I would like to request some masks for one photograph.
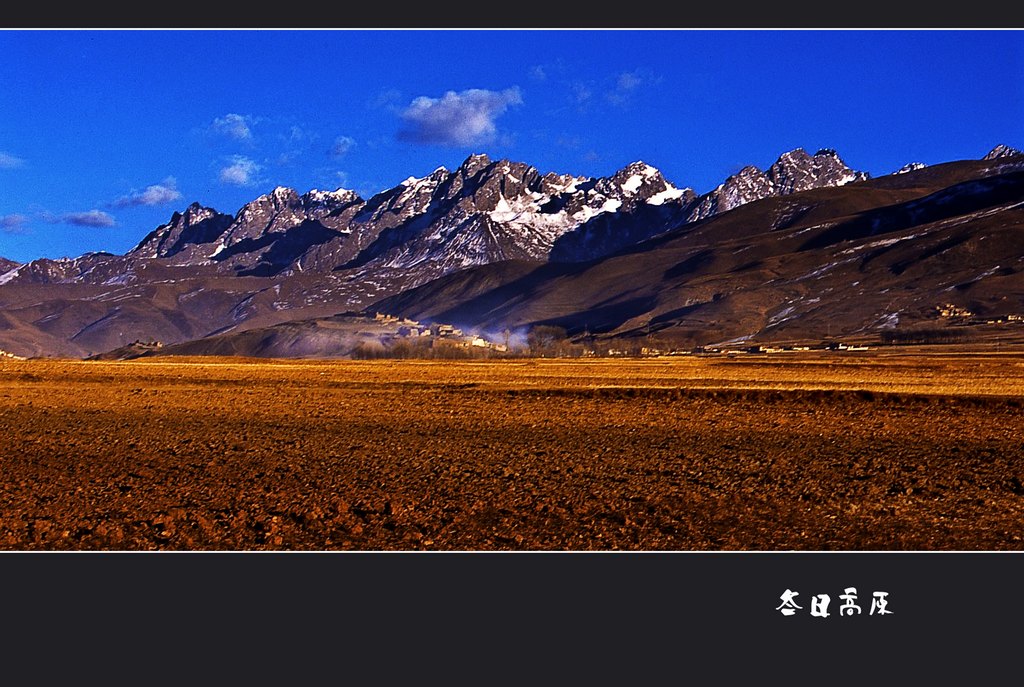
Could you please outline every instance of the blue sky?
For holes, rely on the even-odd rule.
[[[241,205],[281,184],[298,190],[351,188],[365,197],[442,165],[453,169],[474,152],[526,162],[546,171],[601,176],[639,159],[658,167],[671,182],[705,193],[747,163],[767,168],[784,150],[835,148],[851,167],[881,176],[913,160],[930,164],[981,156],[998,143],[1024,148],[1024,34],[1020,31],[739,31],[641,30],[315,31],[62,31],[0,31],[0,256],[20,260],[77,255],[94,250],[124,253],[152,229],[195,200],[233,215]]]

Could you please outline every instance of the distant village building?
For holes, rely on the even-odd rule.
[[[1001,316],[986,320],[986,324],[1002,324],[1010,322],[1024,322],[1024,316],[1016,314],[1008,314],[1010,315]]]
[[[437,335],[440,337],[461,337],[463,334],[462,330],[457,328],[450,324],[439,324],[437,327]]]
[[[944,305],[935,307],[940,317],[947,318],[961,318],[972,317],[974,313],[964,308],[948,303]]]

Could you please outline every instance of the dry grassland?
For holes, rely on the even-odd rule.
[[[1024,354],[888,355],[874,352],[632,360],[402,361],[258,361],[210,358],[137,360],[128,362],[0,361],[0,549],[77,550],[290,550],[1024,550]]]

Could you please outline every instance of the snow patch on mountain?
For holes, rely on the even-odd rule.
[[[21,265],[0,275],[0,285],[6,284],[16,278],[25,265]]]
[[[639,175],[631,175],[622,186],[623,191],[630,195],[634,194],[640,187],[643,182],[643,177]]]
[[[692,189],[678,189],[670,185],[665,190],[655,194],[648,198],[646,202],[651,205],[661,205],[669,201],[678,199],[684,195],[684,192]]]
[[[912,162],[905,165],[891,174],[896,175],[904,174],[926,168],[927,166],[926,164],[919,162]]]

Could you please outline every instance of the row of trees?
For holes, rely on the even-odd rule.
[[[906,330],[889,330],[882,332],[880,338],[882,343],[887,344],[941,344],[961,342],[968,338],[965,332],[952,329],[908,329]]]
[[[505,354],[489,348],[465,346],[452,342],[437,340],[400,339],[387,346],[376,342],[358,344],[351,354],[354,359],[480,359],[510,357]]]
[[[557,326],[537,325],[530,330],[525,339],[525,345],[512,344],[510,330],[505,330],[503,339],[506,350],[500,351],[490,347],[468,346],[461,341],[436,337],[424,338],[399,338],[386,344],[381,342],[362,342],[351,352],[354,359],[472,359],[509,358],[533,356],[562,357],[576,357],[584,355],[587,349],[584,345],[571,342],[565,329]]]
[[[490,347],[468,346],[460,339],[448,339],[436,336],[427,338],[398,338],[386,343],[373,341],[359,344],[352,353],[352,357],[358,359],[491,359],[533,357],[582,357],[588,355],[604,356],[611,355],[640,355],[643,349],[671,350],[671,343],[649,336],[633,341],[606,342],[589,339],[573,342],[565,328],[552,325],[536,325],[529,330],[525,337],[515,336],[506,328],[501,338],[506,350],[500,351]]]

